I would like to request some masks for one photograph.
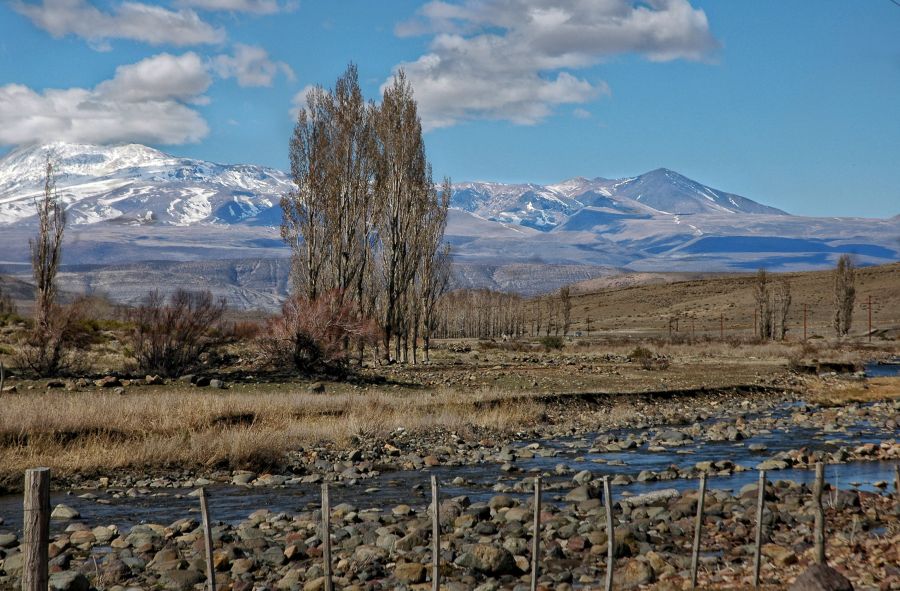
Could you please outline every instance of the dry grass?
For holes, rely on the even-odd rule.
[[[866,403],[879,401],[900,399],[900,378],[889,377],[871,378],[864,383],[856,382],[827,382],[810,387],[807,399],[824,406],[838,406],[853,403]]]
[[[440,390],[428,393],[363,392],[319,395],[262,386],[258,389],[218,393],[174,388],[141,388],[123,396],[102,392],[40,392],[4,396],[0,421],[0,477],[20,474],[23,469],[42,464],[64,474],[81,473],[130,467],[270,467],[280,462],[284,453],[303,445],[332,444],[341,447],[349,446],[353,436],[380,436],[402,427],[412,432],[440,427],[464,432],[470,426],[498,430],[513,429],[535,421],[544,411],[539,404],[526,400],[511,400],[503,392],[487,390],[467,392]]]

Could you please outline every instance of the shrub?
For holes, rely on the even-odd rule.
[[[564,345],[564,341],[562,337],[556,336],[545,336],[540,339],[540,344],[544,346],[547,351],[554,350],[561,350]]]
[[[651,359],[654,357],[654,353],[647,348],[642,346],[637,346],[631,353],[629,356],[634,360]]]
[[[284,303],[281,314],[268,322],[264,335],[258,340],[266,362],[272,365],[288,365],[302,371],[310,371],[320,369],[331,369],[345,365],[351,351],[377,343],[378,333],[373,321],[362,316],[354,306],[341,300],[338,293],[332,291],[313,300],[296,294]]]
[[[46,310],[43,323],[33,323],[14,354],[14,362],[19,369],[43,377],[47,377],[73,373],[80,369],[81,364],[74,350],[84,344],[83,325],[85,316],[83,308],[77,300],[73,305],[65,306],[53,305]]]
[[[129,313],[129,319],[133,325],[131,336],[131,352],[142,372],[159,374],[170,377],[182,374],[197,365],[199,356],[218,344],[221,339],[220,323],[226,308],[225,299],[215,300],[210,292],[193,292],[178,289],[167,300],[157,291],[149,293],[143,304]]]

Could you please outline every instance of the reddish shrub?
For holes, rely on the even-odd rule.
[[[296,294],[284,303],[281,315],[269,321],[264,335],[258,340],[267,362],[274,365],[292,365],[302,371],[345,365],[350,353],[360,347],[377,343],[378,333],[375,322],[362,316],[354,305],[348,302],[342,302],[338,293],[331,292],[312,300]]]

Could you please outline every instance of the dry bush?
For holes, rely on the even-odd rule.
[[[84,368],[76,349],[87,347],[83,325],[85,318],[83,308],[77,300],[73,305],[65,306],[53,305],[44,311],[41,323],[34,323],[18,345],[13,356],[14,362],[20,371],[42,377],[75,374]]]
[[[157,291],[150,292],[142,305],[131,311],[128,315],[133,327],[130,337],[131,353],[142,372],[171,376],[183,374],[197,365],[200,356],[221,342],[221,320],[226,308],[224,299],[216,301],[210,292],[192,292],[178,289],[167,300]]]
[[[356,351],[359,347],[377,344],[378,332],[374,322],[370,319],[363,317],[351,303],[342,301],[337,293],[331,292],[313,299],[298,295],[289,298],[283,305],[281,315],[269,321],[264,334],[258,341],[266,363],[277,366],[291,366],[301,371],[310,371],[339,368],[345,364],[351,351]]]

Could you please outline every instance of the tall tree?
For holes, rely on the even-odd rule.
[[[769,279],[767,271],[762,268],[758,270],[754,288],[754,297],[756,305],[756,312],[758,320],[757,329],[757,337],[762,340],[772,339],[773,335],[773,323],[774,315],[772,303],[772,299],[769,287]]]
[[[781,277],[774,283],[774,295],[778,313],[778,335],[780,340],[784,340],[787,332],[787,321],[792,301],[791,288],[790,282],[785,277]]]
[[[411,283],[419,264],[415,256],[413,238],[419,220],[417,216],[424,211],[418,206],[423,202],[422,193],[428,193],[432,184],[425,154],[421,125],[411,87],[402,69],[383,93],[382,103],[375,116],[376,142],[376,166],[375,185],[378,216],[376,224],[381,245],[381,270],[383,285],[383,307],[381,324],[383,329],[386,354],[390,351],[392,337],[397,336],[395,344],[395,359],[400,359],[401,340],[406,324],[405,312]]]
[[[432,199],[423,225],[422,242],[422,257],[420,279],[421,289],[423,340],[426,361],[430,358],[430,343],[432,334],[435,329],[436,318],[435,309],[440,298],[446,290],[450,276],[450,254],[449,245],[443,243],[447,220],[447,214],[452,191],[452,184],[449,178],[445,177],[442,184],[440,194]]]
[[[849,255],[844,254],[839,259],[833,277],[833,326],[838,337],[843,337],[849,333],[852,322],[852,315],[855,299],[855,268]]]
[[[561,309],[563,331],[563,335],[566,336],[571,325],[571,303],[570,288],[567,286],[561,287],[559,293]]]
[[[56,173],[54,164],[48,156],[45,166],[45,180],[43,194],[35,200],[38,223],[38,237],[29,241],[31,253],[33,278],[36,286],[35,317],[35,329],[39,331],[47,330],[53,309],[56,305],[57,288],[56,277],[61,261],[63,236],[66,223],[66,213],[58,197],[56,189]]]
[[[303,293],[309,300],[315,300],[322,290],[323,277],[330,255],[328,229],[327,225],[329,168],[334,163],[330,99],[328,91],[318,86],[307,92],[306,107],[299,110],[289,150],[293,189],[280,200],[283,214],[281,234],[292,250],[292,277],[295,291]]]

